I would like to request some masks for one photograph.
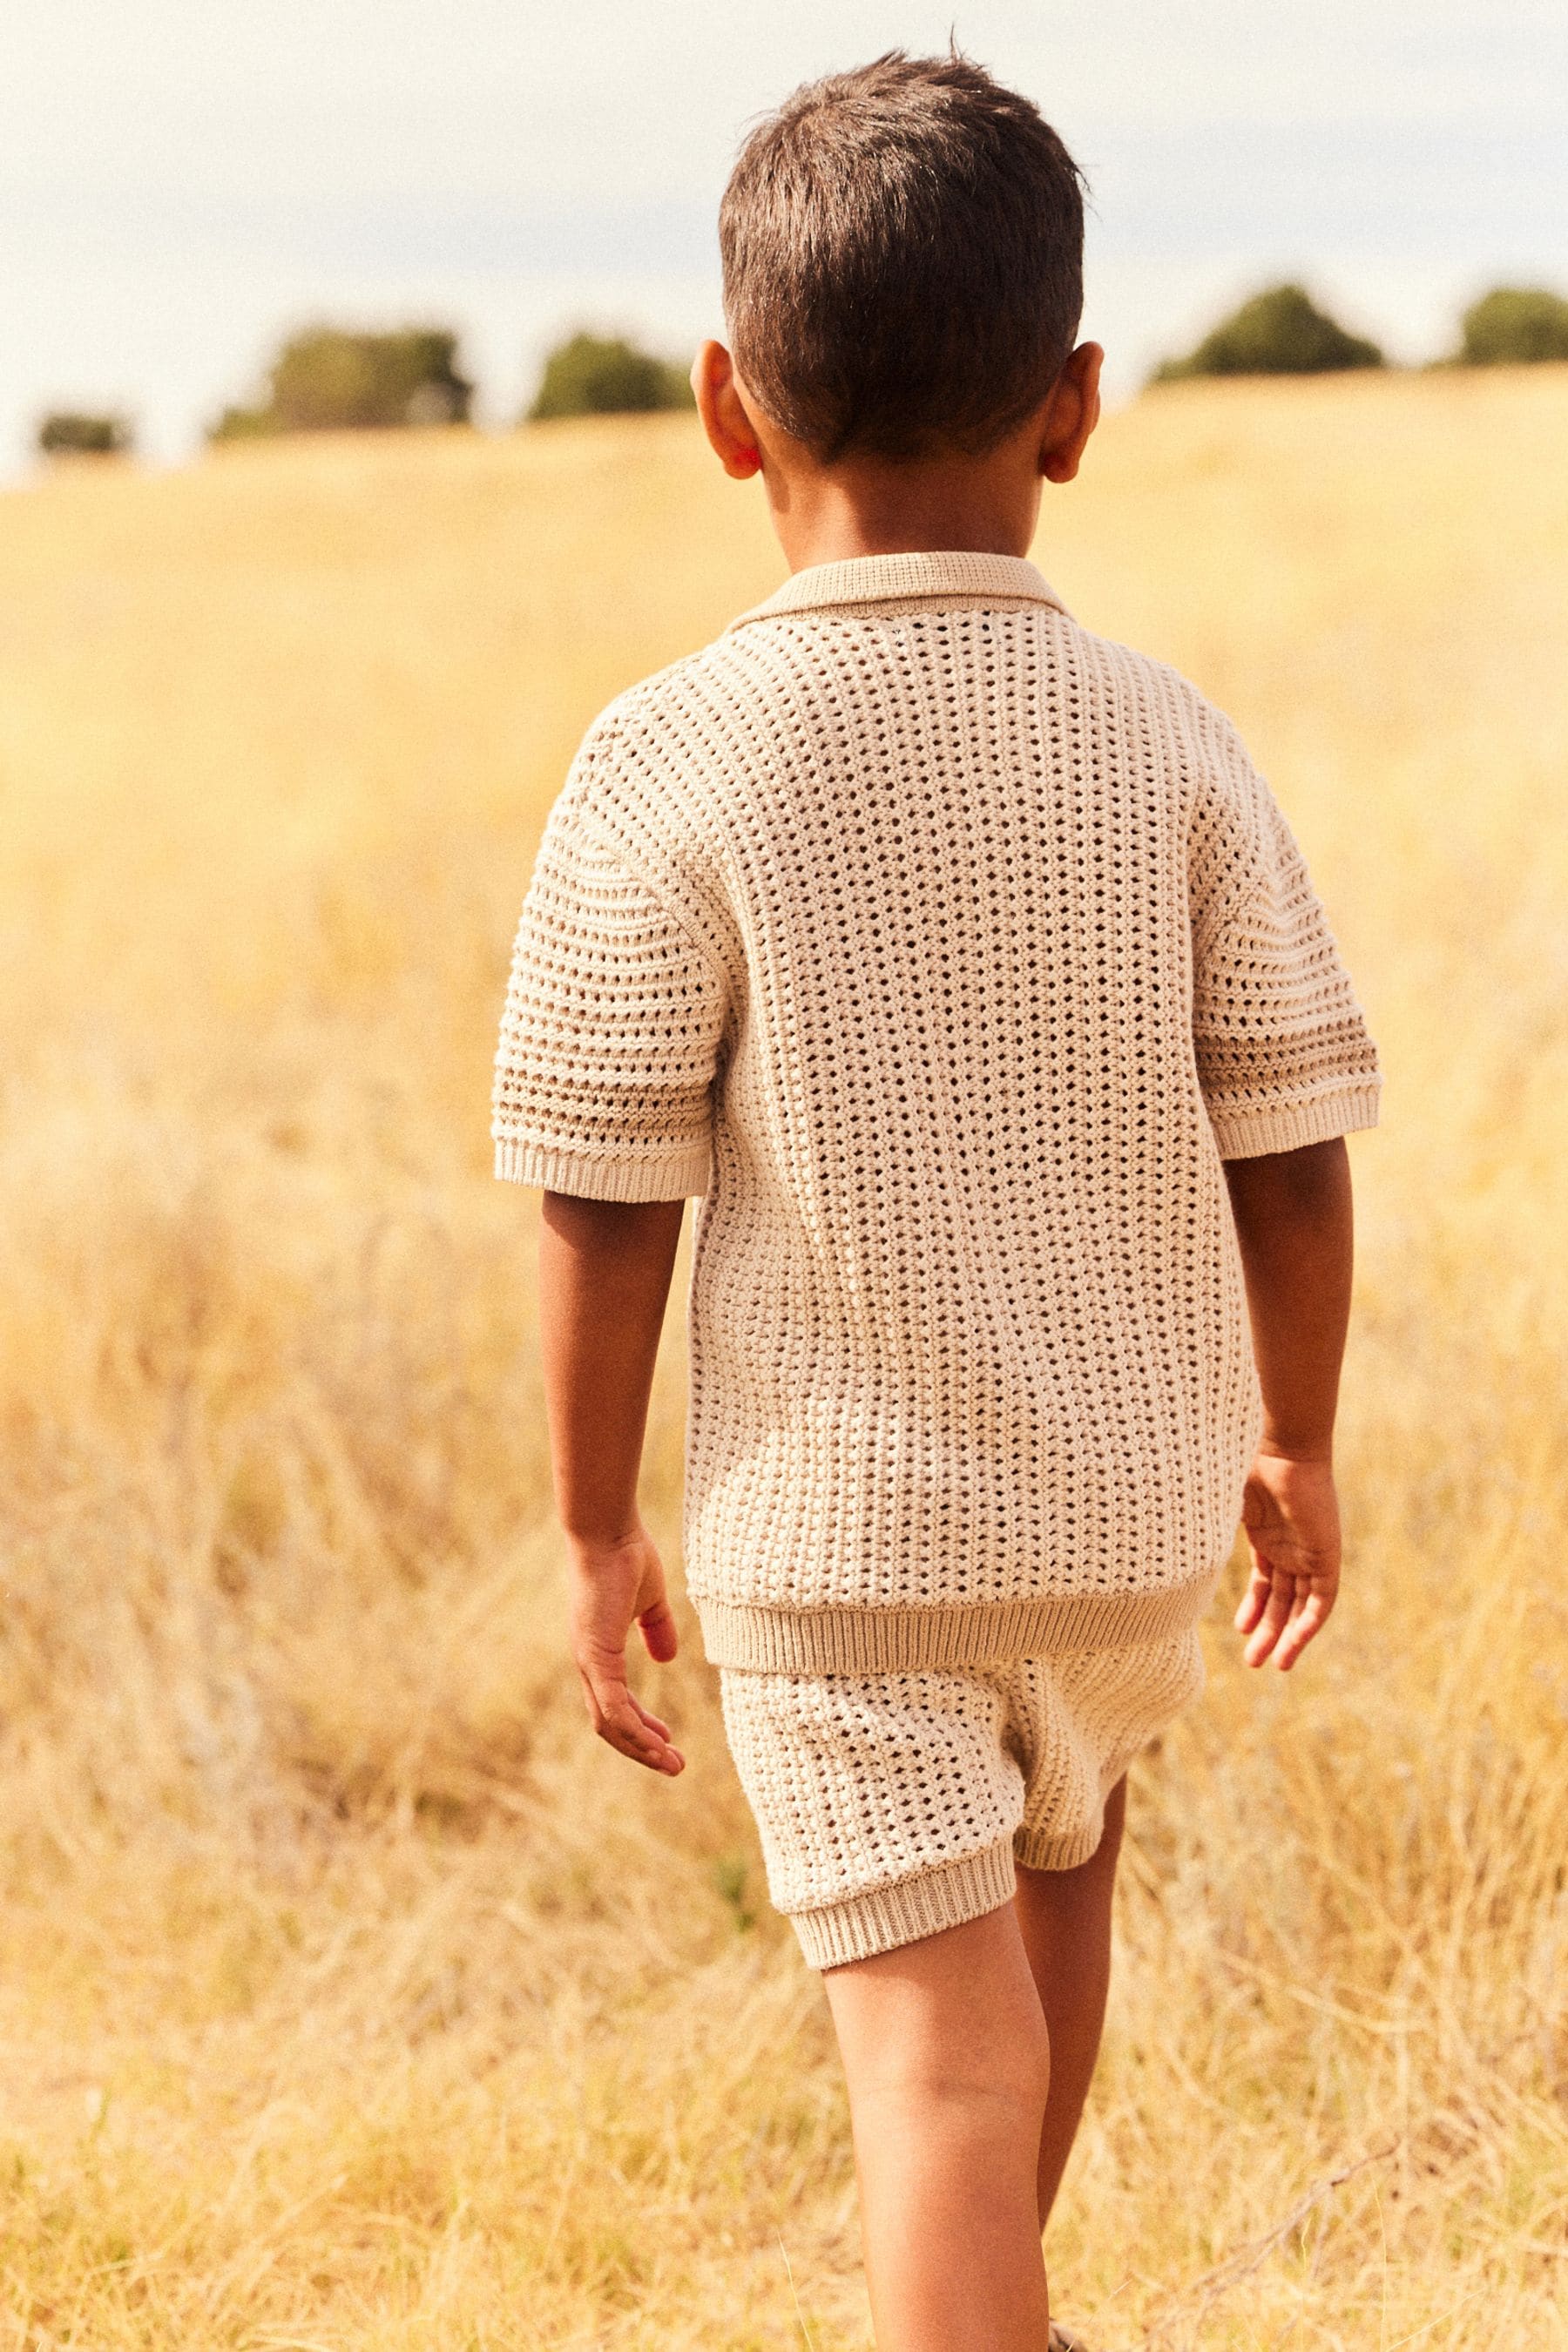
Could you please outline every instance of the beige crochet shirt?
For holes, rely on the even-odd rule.
[[[1172,669],[1080,627],[1030,562],[993,554],[867,557],[804,570],[709,646],[620,696],[593,725],[548,818],[521,915],[497,1060],[493,1128],[500,1176],[560,1192],[628,1202],[700,1195],[687,1312],[690,1385],[683,1535],[688,1586],[715,1664],[788,1672],[877,1672],[1112,1645],[1173,1634],[1202,1612],[1230,1549],[1261,1412],[1222,1159],[1282,1150],[1375,1124],[1380,1073],[1362,1013],[1288,824],[1228,720]]]

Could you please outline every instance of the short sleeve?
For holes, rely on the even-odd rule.
[[[1198,1076],[1221,1157],[1240,1158],[1288,1150],[1376,1124],[1382,1079],[1375,1045],[1302,856],[1281,809],[1231,730],[1226,729],[1194,813],[1187,844],[1194,945],[1193,1034]]]
[[[518,927],[495,1066],[492,1129],[498,1177],[590,1198],[634,1202],[677,1199],[706,1192],[710,1181],[713,1088],[726,1009],[723,980],[682,921],[627,865],[578,797],[564,793],[546,823]]]

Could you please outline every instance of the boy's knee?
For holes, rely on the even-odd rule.
[[[1020,1981],[955,1990],[957,1997],[931,2002],[876,1999],[876,1988],[853,2021],[841,2019],[839,2037],[854,2102],[884,2104],[1026,2114],[1045,2106],[1050,2079],[1050,2043],[1046,2020],[1031,1980],[1026,1976]]]
[[[995,2038],[976,2073],[979,2095],[1004,2097],[1030,2114],[1045,2111],[1051,2080],[1051,2046],[1046,2018],[1037,2001],[1024,2008],[1009,2031]],[[962,2065],[953,2070],[955,2080],[962,2085],[965,2071]]]
[[[1031,2128],[1044,2114],[1050,2084],[1050,2043],[1044,2016],[1037,2008],[1032,2017],[1021,2014],[1009,2032],[983,2031],[889,2041],[850,2083],[852,2104],[865,2113],[895,2108],[941,2121],[947,2126],[983,2137],[993,2128],[1006,2133]]]

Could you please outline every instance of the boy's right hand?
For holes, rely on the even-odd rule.
[[[664,1570],[653,1541],[640,1527],[615,1545],[569,1541],[570,1640],[591,1720],[598,1737],[633,1760],[670,1777],[684,1769],[684,1759],[669,1739],[669,1727],[642,1706],[627,1684],[625,1649],[634,1622],[639,1626],[649,1655],[665,1664],[677,1654],[677,1631],[666,1592]]]
[[[1340,1515],[1330,1463],[1258,1451],[1246,1483],[1242,1516],[1252,1560],[1251,1579],[1233,1622],[1247,1640],[1243,1657],[1249,1667],[1262,1666],[1272,1654],[1277,1668],[1288,1672],[1330,1615],[1338,1595],[1341,1561]]]

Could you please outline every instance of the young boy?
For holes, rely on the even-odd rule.
[[[542,1188],[542,1340],[577,1666],[599,1736],[656,1772],[683,1769],[667,1726],[629,1691],[624,1652],[634,1624],[656,1661],[677,1647],[661,1564],[637,1515],[637,1472],[652,1368],[686,1195],[695,1195],[684,1542],[687,1575],[777,1903],[824,1979],[847,2074],[871,2301],[883,2352],[1037,2352],[1053,2339],[1040,2239],[1092,2073],[1107,1990],[1111,1894],[1130,1759],[1203,1685],[1197,1626],[1244,1517],[1253,1570],[1237,1620],[1248,1664],[1292,1667],[1334,1605],[1341,1550],[1330,1454],[1352,1250],[1344,1133],[1376,1121],[1376,1053],[1289,827],[1227,719],[1170,669],[1082,628],[1028,560],[1044,484],[1071,481],[1099,414],[1100,347],[1074,343],[1081,303],[1082,190],[1074,163],[1033,107],[963,59],[891,56],[798,91],[743,147],[721,213],[730,350],[710,342],[693,371],[704,430],[728,475],[761,476],[792,577],[710,647],[626,693],[595,722],[549,818],[523,909],[497,1065],[498,1172]]]

